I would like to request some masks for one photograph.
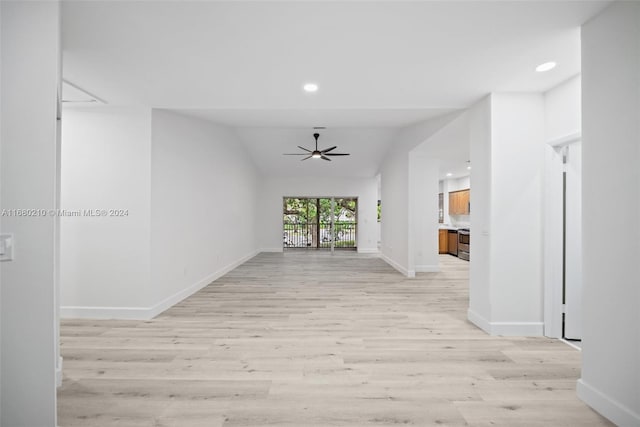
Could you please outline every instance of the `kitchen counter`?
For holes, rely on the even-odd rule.
[[[447,225],[439,224],[439,229],[449,230],[456,231],[460,229],[470,229],[470,226],[459,226]]]

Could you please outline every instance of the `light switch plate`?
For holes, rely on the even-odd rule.
[[[14,252],[13,235],[11,234],[0,234],[0,261],[12,261]]]

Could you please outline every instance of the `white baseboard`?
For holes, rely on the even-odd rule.
[[[544,322],[491,322],[473,310],[468,308],[467,316],[468,320],[490,335],[495,336],[543,336],[544,328]]]
[[[91,319],[106,320],[110,319],[129,320],[150,320],[150,307],[119,307],[75,306],[60,306],[60,319]]]
[[[544,322],[491,322],[491,326],[492,330],[491,335],[498,336],[524,336],[539,337],[544,336]]]
[[[283,247],[278,247],[274,248],[263,248],[258,251],[258,252],[275,253],[282,253],[283,251]]]
[[[583,349],[572,342],[567,340],[563,338],[558,338],[560,341],[573,348],[581,352],[582,350]],[[548,337],[550,336],[546,335],[544,335]],[[556,337],[552,337],[550,338],[554,338]]]
[[[71,318],[94,319],[149,320],[176,304],[197,292],[212,282],[223,276],[258,254],[258,251],[254,251],[196,282],[192,285],[170,296],[158,303],[150,307],[102,307],[80,306],[62,306],[60,309],[60,317],[67,319]]]
[[[383,260],[395,269],[401,273],[405,276],[410,278],[415,277],[415,271],[411,270],[409,270],[405,268],[385,255],[386,254],[381,253],[380,256]]]
[[[183,300],[197,292],[219,278],[223,276],[236,268],[257,255],[259,251],[254,251],[249,254],[237,260],[200,280],[188,288],[178,292],[162,301],[150,308],[150,318],[155,317],[164,311]]]
[[[415,268],[415,272],[419,273],[422,272],[437,272],[441,271],[439,265],[416,265]]]
[[[63,374],[62,376],[63,358],[59,357],[58,363],[56,366],[55,376],[56,382],[56,387],[58,388],[62,386]]]
[[[379,252],[380,251],[376,248],[362,248],[358,247],[357,249],[357,253],[368,254],[378,254]]]
[[[617,402],[587,383],[582,379],[577,380],[577,394],[579,398],[596,411],[614,423],[619,426],[640,426],[640,415],[629,408]]]
[[[472,323],[490,335],[491,335],[491,325],[489,321],[479,314],[470,308],[469,308],[467,312],[467,319]]]

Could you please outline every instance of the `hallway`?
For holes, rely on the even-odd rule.
[[[406,279],[378,258],[350,252],[290,251],[283,253],[263,253],[151,321],[108,321],[64,320],[61,325],[64,380],[58,395],[59,426],[128,426],[362,426],[366,425],[529,426],[589,426],[612,425],[576,398],[575,384],[580,375],[580,353],[559,341],[542,338],[506,338],[489,336],[465,320],[468,303],[468,263],[447,255],[441,256],[442,273],[419,273],[416,279]]]

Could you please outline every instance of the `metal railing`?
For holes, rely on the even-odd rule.
[[[285,223],[283,233],[283,244],[284,248],[330,248],[333,240],[335,248],[356,248],[356,222],[336,221],[332,232],[330,223],[320,223],[319,228],[317,224],[307,224]]]

